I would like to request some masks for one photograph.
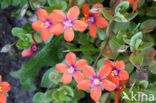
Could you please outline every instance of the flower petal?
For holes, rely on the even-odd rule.
[[[98,72],[98,76],[101,78],[105,78],[109,75],[112,70],[112,68],[108,65],[103,65],[105,66],[101,66]]]
[[[2,92],[8,92],[10,89],[10,84],[7,82],[1,82],[0,85]]]
[[[24,50],[23,50],[21,54],[22,54],[23,57],[29,56],[33,54],[35,53],[29,50],[28,51]]]
[[[114,63],[112,61],[106,60],[104,64],[104,65],[108,65],[112,67],[113,69],[115,67]]]
[[[92,7],[92,8],[97,7],[103,8],[102,7],[104,6],[102,4],[98,3],[96,5],[95,3]],[[97,12],[99,13],[93,13],[94,16],[98,16],[103,12],[101,11]]]
[[[95,73],[94,70],[91,66],[87,65],[83,68],[83,72],[84,76],[89,77],[87,78],[91,78],[95,77]]]
[[[85,90],[89,90],[87,89],[91,88],[92,84],[90,80],[83,80],[79,82],[77,86],[78,89]]]
[[[72,52],[68,52],[70,53],[66,54],[65,59],[68,65],[73,66],[75,65],[76,61],[76,55]]]
[[[0,103],[6,103],[7,99],[5,95],[6,94],[0,93]]]
[[[76,6],[72,6],[74,7],[70,8],[67,14],[68,19],[73,20],[77,18],[79,16],[80,12],[79,8]]]
[[[74,78],[79,84],[80,81],[84,80],[84,77],[82,73],[78,71],[74,73]]]
[[[88,65],[88,64],[87,60],[83,59],[81,59],[77,61],[75,65],[76,69],[83,70],[84,66],[87,65]]]
[[[71,42],[74,38],[74,33],[73,29],[67,28],[64,33],[64,38],[67,42]]]
[[[90,36],[95,37],[96,37],[97,29],[96,23],[95,25],[94,23],[90,25],[89,32]]]
[[[119,103],[119,96],[118,91],[114,91],[115,97],[115,103]]]
[[[50,30],[51,33],[55,35],[59,35],[59,34],[63,33],[64,29],[64,28],[63,24],[59,23],[56,23],[55,25],[54,23]]]
[[[135,0],[133,4],[133,10],[136,10],[137,8],[137,1]]]
[[[48,29],[43,29],[43,31],[41,33],[41,37],[44,41],[48,40],[51,36],[50,30]]]
[[[62,77],[62,79],[61,79],[64,84],[69,84],[72,80],[72,74],[70,73],[64,73]]]
[[[104,17],[100,17],[96,18],[96,25],[101,28],[104,28],[108,26],[108,23]]]
[[[118,70],[123,70],[125,68],[125,64],[122,60],[120,61],[116,61],[115,65]]]
[[[102,87],[107,90],[110,91],[114,91],[116,87],[116,85],[110,81],[105,79],[105,80],[102,81]]]
[[[81,31],[81,32],[86,30],[88,26],[88,24],[80,20],[75,20],[73,23],[74,30],[75,28],[77,31]]]
[[[116,84],[117,87],[119,84],[120,79],[119,78],[118,76],[113,76],[115,77],[112,77],[111,81]]]
[[[37,13],[39,18],[42,20],[44,20],[48,19],[48,13],[46,12],[47,11],[41,8],[39,8],[38,13]]]
[[[66,72],[68,68],[68,66],[62,63],[58,63],[60,64],[56,64],[55,69],[56,67],[57,72],[62,73]]]
[[[95,101],[98,101],[100,99],[102,92],[100,87],[94,86],[91,90],[91,94],[90,94],[92,99]]]
[[[37,31],[41,31],[43,27],[42,24],[43,22],[39,20],[37,20],[32,23],[32,28]]]
[[[2,76],[0,74],[0,83],[2,80]]]
[[[129,73],[128,75],[127,71],[122,70],[121,72],[120,70],[119,76],[121,80],[128,80],[129,78]]]
[[[90,9],[89,5],[85,3],[85,4],[82,5],[82,13],[86,16],[90,16],[91,14],[89,10],[90,10]]]
[[[64,12],[60,10],[55,10],[49,15],[49,19],[54,22],[63,22],[66,18],[66,16]]]

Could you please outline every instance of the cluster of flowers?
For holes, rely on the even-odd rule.
[[[96,13],[91,13],[90,10],[89,6],[86,4],[84,4],[82,8],[82,13],[86,16],[78,21],[77,19],[80,13],[79,7],[75,6],[69,9],[69,10],[66,15],[63,11],[59,10],[53,10],[52,13],[48,14],[44,9],[40,8],[38,11],[38,16],[40,19],[33,22],[32,26],[34,30],[38,31],[42,31],[41,34],[41,38],[46,41],[47,40],[51,37],[52,33],[54,35],[59,35],[64,32],[64,39],[69,42],[73,40],[74,38],[74,31],[72,30],[76,30],[82,32],[86,30],[89,25],[90,27],[90,34],[93,38],[94,37],[96,36],[97,26],[101,28],[105,28],[108,24],[104,17],[100,17],[100,15],[102,12],[100,11]],[[93,7],[103,7],[102,4],[98,4],[100,3],[93,5]]]
[[[65,58],[67,65],[62,63],[56,64],[56,70],[60,73],[64,73],[62,77],[62,82],[65,84],[69,84],[72,80],[72,76],[76,81],[78,83],[77,88],[83,90],[87,90],[91,89],[91,95],[90,93],[91,98],[95,101],[98,101],[102,93],[103,88],[104,89],[108,91],[115,91],[116,99],[116,101],[119,101],[119,95],[124,88],[124,84],[129,78],[129,73],[128,75],[127,71],[123,70],[125,67],[125,65],[123,61],[116,61],[116,63],[114,63],[111,61],[107,60],[104,64],[104,65],[100,67],[98,72],[96,74],[92,67],[88,65],[87,61],[83,59],[76,61],[76,56],[74,53],[70,52],[65,56]]]
[[[10,89],[10,84],[7,82],[2,82],[2,76],[0,74],[0,103],[6,103],[7,99],[5,93],[7,93]]]

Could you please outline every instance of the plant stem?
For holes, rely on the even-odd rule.
[[[106,48],[109,42],[110,37],[109,33],[110,34],[109,32],[111,23],[112,23],[112,19],[111,21],[110,19],[109,24],[106,30],[106,43],[105,43],[103,48],[96,59],[93,65],[94,68],[97,62],[100,58],[102,54],[102,53]]]

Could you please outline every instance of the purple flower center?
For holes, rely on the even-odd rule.
[[[71,20],[68,19],[63,22],[64,26],[64,29],[68,28],[72,29],[73,24]]]
[[[75,72],[75,68],[73,66],[69,66],[71,67],[68,67],[67,72],[73,74]]]
[[[92,16],[88,18],[90,24],[95,23],[95,18],[96,17]]]
[[[31,49],[32,52],[36,52],[37,48],[37,45],[36,44],[32,44]]]
[[[44,21],[41,25],[44,27],[42,28],[50,28],[52,26],[52,22],[49,20]]]
[[[98,86],[98,85],[102,84],[101,79],[99,78],[94,78],[93,80],[92,78],[93,84],[94,86]]]
[[[126,87],[122,84],[119,84],[116,88],[115,90],[121,90],[125,88]]]
[[[115,68],[114,68],[111,73],[112,76],[119,76],[119,71]]]

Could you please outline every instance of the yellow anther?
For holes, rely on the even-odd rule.
[[[72,27],[69,28],[72,29]]]
[[[71,20],[68,21],[71,22]]]
[[[72,24],[69,25],[72,26]]]
[[[62,23],[65,24],[65,22]]]
[[[45,24],[43,23],[40,25],[43,26]]]
[[[65,25],[64,28],[65,29],[66,29]]]

